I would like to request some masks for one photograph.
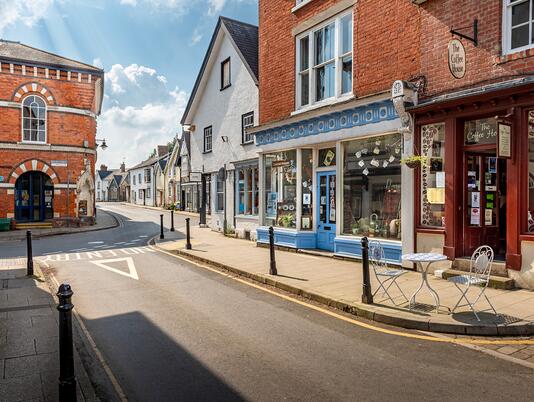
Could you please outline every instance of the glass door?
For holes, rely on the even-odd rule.
[[[334,241],[336,233],[336,176],[335,172],[322,172],[317,174],[317,182],[319,183],[319,187],[317,205],[319,206],[318,210],[317,227],[317,248],[332,251],[334,251]]]

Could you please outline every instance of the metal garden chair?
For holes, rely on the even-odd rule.
[[[453,314],[458,307],[469,306],[479,322],[480,319],[473,306],[478,302],[482,295],[485,297],[489,305],[495,314],[498,314],[485,293],[485,291],[489,283],[489,282],[493,259],[494,259],[494,253],[491,247],[487,246],[481,246],[475,250],[471,258],[470,265],[470,270],[469,274],[451,277],[448,280],[456,286],[462,295],[452,310]],[[467,294],[472,285],[476,286],[480,290],[477,296],[472,303],[468,298]],[[460,305],[462,299],[465,299],[466,304]],[[489,309],[478,311],[481,312],[488,311]],[[466,286],[463,290],[461,286]]]
[[[409,301],[397,282],[396,282],[398,278],[408,272],[398,266],[394,268],[387,265],[384,250],[380,242],[375,240],[369,242],[369,260],[379,284],[373,295],[374,296],[381,290],[394,305],[398,305],[390,294],[389,289],[394,284],[407,302]]]

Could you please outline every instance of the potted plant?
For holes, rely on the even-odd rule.
[[[411,155],[413,156],[408,156],[402,159],[401,159],[400,163],[405,165],[410,168],[413,169],[419,166],[424,167],[428,166],[428,157],[424,156],[416,155]]]
[[[287,228],[291,227],[292,224],[294,220],[294,215],[290,213],[285,215],[284,215],[279,218],[279,222],[283,227]]]

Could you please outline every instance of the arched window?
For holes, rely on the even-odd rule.
[[[22,120],[23,126],[23,141],[36,142],[46,142],[46,105],[43,99],[34,95],[30,95],[23,100],[23,116]]]

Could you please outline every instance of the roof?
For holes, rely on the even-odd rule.
[[[181,120],[181,124],[184,124],[192,106],[196,95],[207,67],[219,33],[221,29],[228,33],[230,40],[233,44],[243,63],[251,75],[255,83],[258,84],[259,80],[258,55],[258,27],[253,25],[221,16],[219,19],[211,39],[210,43],[194,85],[192,92]]]
[[[150,166],[158,162],[162,157],[156,155],[156,156],[149,158],[136,165],[130,169],[128,170],[133,170],[142,168]],[[165,154],[164,158],[166,156]]]
[[[67,69],[71,69],[88,72],[96,74],[104,74],[103,70],[88,64],[77,61],[64,57],[17,42],[0,39],[0,59],[12,61],[24,62],[28,62],[28,64],[36,64],[53,67],[62,67]]]
[[[113,171],[111,170],[98,170],[97,172],[101,180],[103,180],[109,176],[109,175],[113,173]]]
[[[168,155],[166,155],[166,157],[159,160],[159,164],[161,171],[165,171],[164,170],[167,163],[168,157]]]
[[[118,187],[120,184],[123,176],[122,172],[121,174],[114,174],[113,176],[113,180],[117,185]]]

